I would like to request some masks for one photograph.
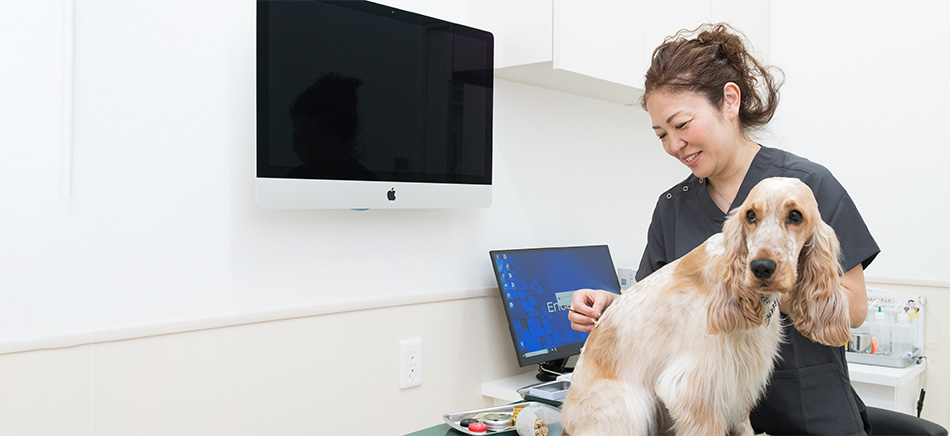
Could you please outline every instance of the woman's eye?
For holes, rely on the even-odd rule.
[[[658,135],[658,139],[662,140],[662,138],[663,140],[666,136],[665,132],[664,134]]]
[[[683,128],[687,125],[689,121],[676,125],[675,127],[677,130],[681,130]]]
[[[792,224],[799,224],[802,222],[803,218],[802,214],[798,211],[794,210],[789,213],[787,220],[787,223]]]
[[[750,210],[749,210],[746,215],[747,220],[749,224],[754,224],[756,221],[756,216],[754,211]]]

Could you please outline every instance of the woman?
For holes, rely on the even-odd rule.
[[[843,285],[849,297],[851,322],[854,328],[864,322],[867,314],[866,289],[863,272],[880,250],[846,191],[826,168],[784,151],[763,146],[750,139],[750,131],[768,124],[777,106],[780,83],[750,55],[742,38],[727,25],[717,24],[680,32],[657,48],[646,76],[643,106],[651,117],[653,128],[666,152],[690,168],[692,175],[660,196],[649,228],[647,244],[637,274],[637,281],[692,250],[721,229],[729,209],[742,203],[753,186],[764,178],[779,176],[799,178],[813,189],[823,219],[836,230],[842,249]],[[767,392],[750,417],[755,431],[773,434],[870,434],[864,404],[850,386],[843,347],[833,348],[814,343],[789,326]],[[588,331],[617,295],[605,291],[583,290],[575,292],[569,317],[575,330]],[[784,324],[791,325],[783,312]]]

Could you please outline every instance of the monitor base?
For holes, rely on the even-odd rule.
[[[557,377],[567,373],[571,373],[574,369],[574,367],[568,367],[567,364],[569,358],[564,358],[543,362],[538,364],[538,372],[536,376],[539,381],[554,381]]]

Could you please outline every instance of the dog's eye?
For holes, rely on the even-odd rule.
[[[787,219],[787,223],[790,224],[796,225],[801,223],[803,219],[803,218],[802,214],[798,211],[796,210],[792,210],[789,214]]]
[[[756,221],[756,216],[754,210],[750,210],[746,213],[746,217],[749,224],[754,224]]]

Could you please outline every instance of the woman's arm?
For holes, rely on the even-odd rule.
[[[851,322],[851,327],[856,328],[865,322],[868,308],[867,303],[867,291],[863,267],[860,263],[858,265],[845,273],[841,278],[841,283],[848,297]]]

